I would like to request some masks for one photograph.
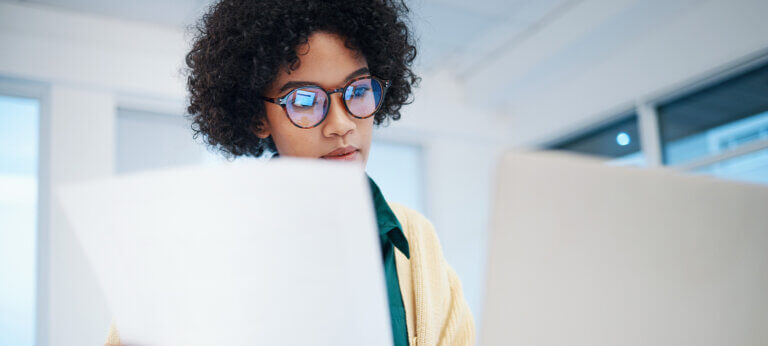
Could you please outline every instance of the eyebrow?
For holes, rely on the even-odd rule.
[[[278,93],[281,94],[285,91],[308,85],[316,85],[319,83],[307,81],[288,81],[279,89]],[[346,82],[353,78],[363,75],[370,74],[370,71],[368,67],[363,67],[349,74],[345,79]]]

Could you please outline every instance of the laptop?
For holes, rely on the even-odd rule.
[[[724,181],[702,176],[685,175],[661,169],[643,169],[608,166],[597,160],[546,152],[542,153],[506,153],[500,161],[490,239],[485,303],[480,342],[484,345],[563,346],[728,345],[755,346],[768,344],[768,187]]]

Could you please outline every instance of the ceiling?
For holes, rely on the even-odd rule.
[[[543,21],[560,6],[575,0],[483,0],[477,1],[455,0],[406,0],[412,10],[412,20],[420,48],[417,63],[418,69],[429,70],[447,64],[460,69],[470,68],[482,61],[483,57]],[[0,0],[6,2],[29,3],[55,7],[61,9],[180,28],[185,28],[191,24],[205,11],[211,0]]]
[[[486,0],[476,1],[454,0],[411,0],[414,28],[419,39],[421,57],[418,64],[427,69],[447,64],[460,70],[468,68],[482,60],[489,54],[542,22],[559,7],[569,2],[569,0]]]

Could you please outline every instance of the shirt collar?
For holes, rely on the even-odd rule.
[[[379,188],[369,176],[368,178],[372,194],[374,207],[379,231],[383,246],[388,241],[406,256],[406,258],[410,258],[409,249],[409,245],[405,236],[402,230],[402,226],[389,206]]]

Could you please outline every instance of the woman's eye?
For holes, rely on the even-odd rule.
[[[366,97],[366,96],[371,89],[370,86],[351,86],[346,89],[344,96],[344,99],[347,100]]]

